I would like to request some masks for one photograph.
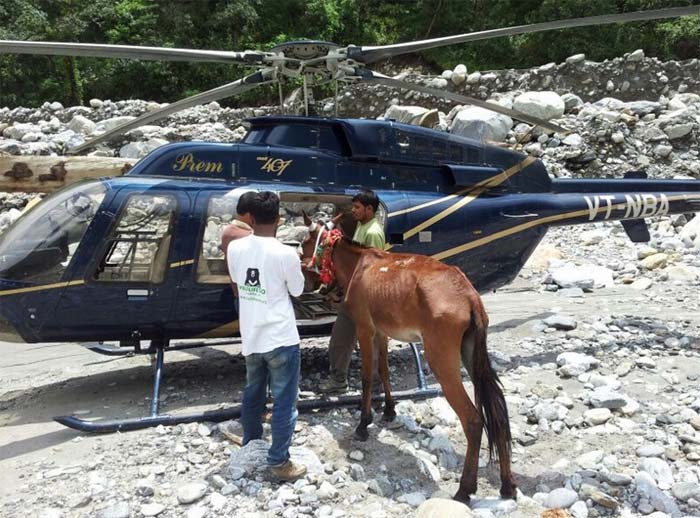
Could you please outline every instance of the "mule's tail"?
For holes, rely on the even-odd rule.
[[[507,407],[501,383],[497,374],[492,366],[488,356],[486,340],[487,334],[486,325],[478,311],[471,310],[471,325],[464,334],[461,347],[461,353],[462,361],[470,376],[474,387],[477,408],[483,421],[488,441],[490,461],[494,458],[497,451],[501,456],[505,454],[510,458],[512,440]]]

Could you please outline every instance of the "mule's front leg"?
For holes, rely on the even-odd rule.
[[[355,431],[355,436],[358,440],[365,441],[368,439],[369,435],[367,428],[372,421],[372,409],[371,402],[372,398],[373,364],[373,345],[374,331],[360,329],[358,324],[358,337],[360,345],[362,378],[362,393],[361,420]]]
[[[382,382],[385,396],[384,409],[383,417],[384,421],[393,421],[396,417],[395,402],[391,394],[388,363],[388,338],[382,334],[375,339],[375,346],[379,348],[379,356],[378,360],[380,377]]]

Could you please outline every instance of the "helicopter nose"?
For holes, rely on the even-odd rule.
[[[15,328],[7,319],[1,312],[0,315],[0,341],[23,343],[25,342]]]

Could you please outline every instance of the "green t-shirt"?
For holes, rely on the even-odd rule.
[[[358,223],[355,232],[353,236],[353,240],[364,245],[376,248],[383,250],[385,243],[385,235],[382,227],[376,218],[373,218],[365,224]]]

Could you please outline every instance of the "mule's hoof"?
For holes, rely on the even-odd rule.
[[[455,495],[454,494],[453,500],[463,503],[463,504],[468,505],[470,501],[470,497],[467,493],[467,492],[460,489],[460,491],[459,489]]]
[[[395,411],[387,412],[385,411],[383,415],[383,421],[388,422],[393,422],[395,419],[397,415]]]
[[[357,428],[354,432],[354,437],[356,440],[364,442],[368,440],[369,436],[369,432],[366,428],[362,429],[361,428]]]
[[[509,499],[516,500],[517,498],[517,486],[508,484],[510,485],[500,487],[500,493],[501,497],[505,499]]]

